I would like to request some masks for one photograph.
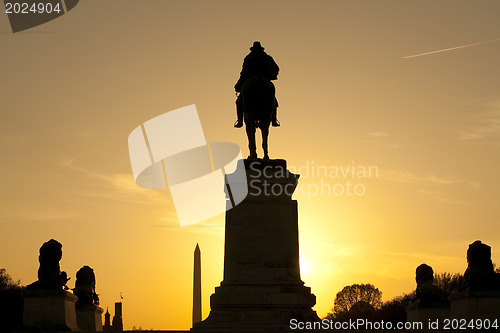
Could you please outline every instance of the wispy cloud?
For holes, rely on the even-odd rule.
[[[76,216],[68,215],[64,215],[53,213],[45,213],[47,214],[40,213],[36,213],[32,215],[25,215],[24,217],[29,219],[36,220],[45,220],[43,221],[50,220],[61,220],[74,219],[75,217]]]
[[[474,189],[481,187],[479,182],[462,179],[452,176],[445,177],[432,174],[426,175],[419,175],[415,173],[407,171],[402,170],[386,169],[381,169],[379,172],[379,179],[388,181],[392,182],[403,183],[420,183],[424,184],[447,185],[455,185],[460,184],[468,186]]]
[[[389,147],[394,149],[401,148],[401,144],[397,142],[394,142],[394,139],[388,138],[391,137],[391,133],[386,132],[382,131],[376,131],[368,133],[369,138],[362,141],[368,144],[373,144],[377,146],[384,147]]]
[[[224,220],[221,216],[221,218],[213,218],[209,220],[193,224],[188,226],[182,227],[183,231],[188,233],[209,235],[224,236]],[[176,215],[170,219],[159,219],[166,221],[166,223],[154,224],[149,225],[149,227],[154,228],[164,229],[177,228],[181,228]],[[173,220],[176,223],[172,223]]]
[[[469,120],[470,124],[466,130],[460,131],[458,139],[464,143],[470,144],[489,145],[500,145],[500,99],[498,99],[485,105],[483,110],[474,114]]]
[[[70,136],[82,137],[86,138],[103,137],[107,137],[112,136],[111,134],[107,133],[98,133],[86,131],[80,131],[82,132],[65,133],[65,135]]]
[[[179,222],[174,205],[168,194],[168,190],[154,190],[144,189],[137,186],[133,178],[132,173],[116,173],[108,174],[100,172],[92,171],[82,166],[81,160],[85,155],[77,155],[65,158],[62,162],[63,166],[87,177],[91,186],[86,186],[78,190],[80,195],[107,200],[117,200],[125,202],[140,205],[161,207],[161,213],[149,227],[156,228],[180,228]],[[222,235],[224,234],[224,219],[219,216],[183,228],[187,232]]]
[[[486,41],[475,43],[458,46],[454,47],[436,50],[407,56],[402,57],[402,59],[407,59],[412,58],[429,55],[455,50],[460,49],[476,46],[477,46],[490,43],[500,41],[500,37],[499,39],[497,39]]]
[[[377,137],[386,137],[390,135],[390,133],[379,131],[375,132],[373,132],[369,133],[370,136]]]
[[[58,212],[50,211],[36,211],[30,212],[15,210],[8,211],[4,209],[0,215],[4,218],[11,220],[15,220],[19,219],[23,221],[30,221],[57,222],[62,221],[66,222],[70,220],[80,219],[76,215]]]
[[[77,155],[65,158],[62,162],[63,167],[67,168],[86,176],[91,181],[93,186],[86,186],[84,190],[80,190],[79,194],[96,198],[109,198],[115,200],[119,200],[127,202],[148,205],[166,204],[167,200],[166,191],[152,190],[142,189],[136,185],[131,173],[113,173],[109,174],[101,172],[91,171],[77,162],[85,155]]]
[[[400,170],[379,170],[379,179],[397,183],[408,184],[412,184],[420,194],[424,195],[434,200],[445,203],[454,204],[461,204],[462,202],[455,198],[457,188],[464,187],[474,190],[477,190],[481,185],[479,182],[460,178],[453,176],[444,177],[432,174],[426,175],[420,175],[411,172]]]
[[[418,192],[433,199],[441,202],[455,204],[460,204],[461,202],[453,198],[451,194],[441,191],[423,190],[421,190]]]

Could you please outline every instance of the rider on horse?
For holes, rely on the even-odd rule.
[[[253,77],[262,77],[269,80],[276,80],[279,70],[279,68],[272,57],[265,52],[259,41],[255,41],[250,49],[252,51],[245,57],[239,79],[235,86],[235,91],[240,94],[243,84]],[[241,94],[237,98],[236,104],[237,106],[237,120],[233,126],[239,128],[243,126],[243,108]],[[271,122],[273,127],[278,127],[280,125],[277,119],[277,110],[278,104],[275,97],[275,107],[272,114]]]

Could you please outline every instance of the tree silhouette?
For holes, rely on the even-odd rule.
[[[4,268],[0,268],[0,323],[2,332],[11,332],[18,329],[22,326],[22,319],[23,303],[22,288],[19,280],[15,281],[9,275]]]
[[[332,316],[335,316],[341,313],[349,312],[354,305],[359,302],[365,302],[369,305],[374,309],[378,309],[382,304],[381,300],[382,292],[371,284],[353,284],[353,285],[344,287],[341,291],[337,293],[334,303],[333,311]]]
[[[407,317],[406,308],[415,297],[415,290],[413,292],[399,296],[397,296],[392,299],[388,301],[383,303],[381,307],[376,311],[375,318],[379,321],[383,320],[386,322],[391,322],[395,327],[398,322],[405,322]]]
[[[415,290],[409,293],[405,293],[390,300],[382,303],[381,299],[382,293],[371,284],[352,284],[354,285],[344,287],[341,291],[337,293],[332,310],[324,318],[336,321],[345,321],[351,319],[365,318],[377,321],[383,320],[387,322],[397,323],[406,321],[406,313],[405,308],[415,299],[416,295]],[[463,288],[464,279],[462,274],[445,272],[434,274],[434,284],[443,290],[443,294],[447,297],[459,291]],[[500,268],[496,268],[496,272],[500,273]]]
[[[18,281],[14,281],[6,271],[6,269],[2,268],[0,268],[0,290],[11,289],[19,286],[20,282],[18,279]]]
[[[445,297],[448,297],[453,294],[461,290],[463,286],[464,282],[464,278],[462,274],[456,273],[454,274],[446,272],[442,272],[444,273],[434,274],[434,279],[433,284],[442,289]]]

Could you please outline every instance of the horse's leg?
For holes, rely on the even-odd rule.
[[[255,124],[254,126],[253,121],[250,121],[246,123],[246,130],[249,143],[249,147],[250,153],[249,157],[252,158],[257,158],[256,147],[255,133],[256,131]]]
[[[268,121],[264,126],[261,127],[262,139],[262,146],[264,153],[264,159],[269,159],[268,150],[268,143],[269,125],[270,125]]]

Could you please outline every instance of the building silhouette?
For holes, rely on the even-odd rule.
[[[114,313],[112,324],[113,332],[122,332],[123,330],[122,310],[122,303],[120,302],[116,302],[115,305],[115,315]]]
[[[103,327],[103,331],[111,332],[112,330],[110,318],[111,316],[109,312],[109,311],[108,307],[107,310],[104,316],[105,318],[104,324]]]
[[[113,317],[112,324],[111,321],[111,313],[110,315],[109,310],[108,308],[105,314],[105,320],[103,328],[103,331],[110,332],[123,332],[122,306],[122,302],[116,302],[115,305],[115,314]]]

